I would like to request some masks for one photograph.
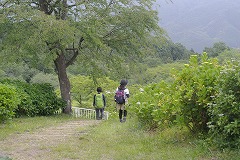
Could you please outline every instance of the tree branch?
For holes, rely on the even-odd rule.
[[[77,48],[68,48],[64,50],[69,51],[73,51],[74,54],[73,55],[69,61],[67,63],[66,61],[66,66],[67,68],[70,64],[71,66],[79,54],[79,52]]]
[[[114,2],[113,1],[115,0],[111,0],[108,5],[107,8],[109,8]]]
[[[81,37],[78,44],[78,47],[81,48],[82,42],[85,40],[83,39],[85,38]]]
[[[53,51],[51,50],[58,48],[59,50],[60,46],[58,42],[52,43],[50,43],[46,41],[45,42],[49,49],[49,51]],[[57,55],[59,55],[58,52]]]
[[[107,33],[102,37],[105,38],[110,37],[114,32],[115,31],[117,30],[117,26],[115,26],[115,27],[111,29],[108,33]]]
[[[79,41],[79,42],[78,46],[79,44],[78,48],[75,48],[74,46],[74,42],[73,44],[73,48],[67,48],[64,50],[69,51],[73,51],[74,54],[73,55],[67,63],[66,61],[66,67],[67,67],[72,64],[73,64],[73,63],[76,59],[79,54],[79,50],[81,47],[81,45],[84,40],[84,39],[82,36]]]
[[[8,1],[4,2],[6,3],[2,3],[1,1],[0,6],[5,7],[6,4],[7,6]]]

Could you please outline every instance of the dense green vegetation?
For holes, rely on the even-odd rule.
[[[129,77],[129,88],[131,92],[131,111],[136,114],[142,127],[148,130],[156,130],[159,128],[165,129],[173,126],[185,126],[195,135],[203,134],[207,142],[223,148],[227,147],[238,148],[239,142],[239,113],[237,109],[238,103],[238,58],[239,51],[235,49],[225,49],[224,46],[222,52],[214,59],[209,58],[205,52],[202,56],[193,55],[183,52],[187,57],[191,56],[187,65],[186,58],[176,60],[166,64],[161,61],[164,57],[159,56],[158,52],[145,56],[145,60],[137,59],[134,66],[130,63],[123,63],[133,67],[125,72]],[[13,88],[19,99],[15,101],[16,105],[11,105],[8,116],[1,116],[5,120],[14,117],[25,116],[48,115],[54,114],[61,107],[61,103],[53,92],[54,88],[48,85],[28,84],[26,82],[16,81],[12,81],[10,88]],[[115,105],[112,99],[115,89],[118,85],[118,81],[115,81],[114,75],[109,74],[109,77],[96,78],[94,79],[90,76],[86,76],[83,70],[78,70],[78,65],[69,69],[70,76],[72,96],[74,106],[92,108],[92,98],[97,86],[102,87],[107,98],[107,106],[106,110],[114,114],[115,110]],[[59,93],[58,85],[54,81],[53,74],[46,74],[38,71],[36,75],[33,75],[29,82],[36,82],[40,83],[47,82],[54,84],[56,92]],[[12,73],[8,76],[6,68],[2,66],[2,73],[7,77],[12,78]],[[5,87],[9,87],[9,82],[1,80]],[[219,45],[215,45],[209,50],[213,50]],[[138,90],[143,87],[144,93]],[[44,96],[46,102],[42,102]],[[52,102],[47,102],[50,98]],[[219,64],[217,58],[219,59]]]
[[[165,33],[156,24],[157,20],[155,12],[148,8],[152,4],[148,0],[139,2],[141,6],[133,6],[130,10],[125,8],[127,6],[131,6],[130,1],[126,1],[126,6],[123,6],[119,3],[109,9],[105,3],[101,9],[93,6],[103,2],[97,2],[93,4],[75,4],[81,7],[74,13],[82,12],[86,14],[73,18],[74,14],[69,17],[65,15],[66,11],[56,14],[43,13],[41,6],[35,7],[15,2],[1,4],[1,13],[7,13],[0,17],[0,57],[3,61],[0,65],[0,74],[1,78],[0,89],[0,118],[1,122],[17,117],[28,116],[39,116],[54,115],[59,109],[70,115],[72,105],[80,107],[92,108],[92,99],[97,87],[102,86],[107,99],[107,109],[114,117],[115,111],[113,98],[114,92],[121,78],[129,79],[128,87],[131,93],[130,104],[130,111],[133,117],[137,117],[138,121],[133,123],[140,128],[159,134],[178,127],[186,129],[188,133],[199,137],[207,144],[222,148],[240,149],[240,113],[239,109],[240,71],[239,59],[240,51],[236,49],[230,48],[220,41],[211,47],[206,47],[203,54],[195,55],[194,51],[190,51],[180,44],[175,44],[165,38]],[[96,11],[95,15],[103,19],[92,16],[92,10]],[[90,8],[83,11],[82,5]],[[66,7],[58,7],[59,12]],[[59,18],[64,15],[68,20]],[[142,20],[138,13],[144,17]],[[103,11],[108,11],[106,16]],[[12,80],[3,80],[7,78]]]
[[[174,79],[172,83],[161,82],[156,84],[151,84],[145,88],[143,93],[140,93],[134,97],[133,105],[134,105],[133,111],[137,114],[139,121],[146,127],[153,129],[160,127],[174,126],[174,124],[187,126],[193,134],[202,134],[206,135],[208,140],[215,142],[214,144],[224,148],[227,147],[238,148],[240,144],[240,133],[239,116],[240,114],[238,104],[240,103],[239,96],[239,62],[230,62],[223,66],[219,66],[217,59],[208,59],[207,55],[205,52],[200,59],[196,56],[191,56],[189,64],[185,64],[185,67],[180,71],[173,72]]]
[[[154,0],[132,1],[126,0],[116,1],[100,0],[96,1],[60,0],[51,1],[47,0],[34,0],[30,1],[26,0],[21,1],[17,0],[2,0],[0,4],[0,48],[1,52],[0,56],[6,63],[10,61],[15,62],[26,63],[28,68],[36,68],[44,72],[54,70],[58,77],[60,90],[62,99],[66,101],[67,106],[63,110],[66,114],[71,114],[71,87],[68,75],[67,68],[75,63],[84,68],[84,72],[95,78],[102,74],[107,74],[109,71],[120,79],[119,71],[115,68],[122,68],[122,61],[131,61],[140,55],[150,52],[161,46],[161,43],[167,39],[165,31],[158,25],[158,19],[157,12],[152,8]],[[23,78],[29,82],[32,75],[30,74]],[[31,73],[34,74],[34,69]],[[124,69],[121,74],[122,77]]]
[[[65,102],[57,96],[55,92],[54,93],[54,88],[49,84],[44,83],[42,84],[29,84],[25,82],[14,80],[5,79],[0,81],[0,86],[1,90],[0,91],[1,95],[0,100],[1,104],[0,109],[0,117],[1,123],[4,121],[14,117],[29,116],[47,116],[56,114],[57,111],[63,109],[65,106]]]
[[[6,121],[5,120],[13,117],[14,115],[14,111],[19,103],[19,98],[18,100],[17,95],[18,97],[16,89],[11,86],[7,85],[0,84],[0,103],[1,101],[0,108],[0,122]]]
[[[235,49],[230,49],[227,47],[217,47],[226,45],[219,43],[221,45],[214,45],[213,48],[208,48],[209,51],[217,51],[218,53],[214,59],[209,58],[205,52],[202,56],[192,55],[193,53],[183,49],[183,55],[180,59],[173,58],[171,54],[168,57],[171,63],[163,63],[164,58],[166,61],[167,51],[162,53],[163,57],[159,52],[141,57],[133,62],[126,63],[122,63],[130,68],[124,72],[129,78],[129,88],[131,91],[131,111],[136,114],[142,127],[148,130],[156,130],[159,128],[165,129],[173,126],[185,126],[195,135],[203,134],[205,141],[223,148],[227,147],[238,148],[239,142],[239,112],[237,111],[238,101],[237,95],[238,83],[238,58],[239,51]],[[5,119],[12,118],[14,114],[17,117],[25,115],[30,116],[54,114],[61,106],[55,94],[50,95],[46,94],[54,91],[54,88],[48,85],[28,84],[24,82],[16,81],[11,81],[14,82],[13,88],[17,90],[19,101],[14,101],[17,105],[11,105],[12,109],[8,112],[10,116],[1,116]],[[91,76],[87,76],[87,71],[79,69],[79,65],[74,65],[69,70],[73,103],[76,106],[90,108],[92,107],[92,97],[95,92],[98,85],[102,87],[107,98],[107,110],[114,114],[114,102],[112,101],[113,93],[118,84],[113,74],[108,73],[109,77],[95,78]],[[58,85],[56,85],[52,74],[43,73],[39,70],[30,78],[24,80],[27,82],[36,82],[40,83],[45,82],[49,82],[55,85],[55,90],[59,93]],[[2,71],[3,77],[18,77],[8,73],[11,67],[7,68],[3,66]],[[169,45],[165,46],[165,50],[171,49],[175,44]],[[47,100],[51,99],[51,102],[42,102],[43,97]],[[143,87],[144,93],[138,90]],[[186,64],[189,56],[189,64]],[[1,82],[7,86],[10,84]],[[26,70],[26,75],[29,75]],[[13,66],[16,71],[17,68]],[[45,95],[41,96],[44,92]]]

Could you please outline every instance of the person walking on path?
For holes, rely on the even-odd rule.
[[[94,107],[96,112],[96,119],[99,120],[103,119],[104,117],[104,109],[106,106],[106,100],[104,94],[102,93],[102,89],[103,88],[99,87],[97,89],[97,94],[94,95],[93,104]]]
[[[126,87],[128,83],[128,81],[123,79],[123,80],[120,81],[120,86],[116,89],[115,96],[114,96],[116,104],[116,108],[119,113],[119,119],[121,123],[126,121],[127,113],[126,106],[128,105],[128,101],[129,95],[130,97],[129,91]]]

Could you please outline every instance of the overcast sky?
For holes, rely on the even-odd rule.
[[[211,47],[213,43],[217,42],[222,41],[231,47],[240,48],[240,23],[239,19],[240,15],[240,0],[172,0],[172,4],[169,0],[156,0],[156,3],[161,6],[157,6],[158,11],[160,20],[159,24],[167,31],[172,40],[176,43],[178,42],[183,44],[189,49],[193,48],[195,51],[200,52],[206,47]]]

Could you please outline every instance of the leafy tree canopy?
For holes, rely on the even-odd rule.
[[[56,71],[58,75],[61,93],[62,98],[67,102],[66,113],[71,112],[70,87],[70,83],[67,74],[67,67],[75,62],[81,63],[93,77],[97,77],[99,72],[107,68],[111,68],[112,72],[116,72],[121,65],[112,65],[125,59],[130,61],[135,59],[137,55],[149,53],[154,49],[153,45],[158,45],[165,37],[165,33],[158,25],[158,21],[157,12],[152,9],[153,0],[121,0],[117,1],[111,0],[80,1],[74,0],[2,0],[0,6],[0,38],[1,58],[7,61],[12,60],[16,62],[25,62],[33,66],[38,66],[39,62],[51,66],[55,65]]]
[[[100,0],[96,1],[65,1],[50,1],[46,0],[34,1],[23,0],[21,1],[14,0],[10,1],[3,1],[1,7],[1,50],[8,55],[3,57],[10,59],[8,53],[12,53],[12,59],[21,61],[23,60],[33,64],[42,61],[51,62],[56,59],[57,55],[60,51],[64,51],[69,66],[74,59],[74,55],[78,54],[80,62],[88,64],[95,67],[102,67],[95,61],[102,60],[106,61],[116,60],[124,56],[132,57],[133,59],[136,54],[146,53],[146,49],[159,42],[153,40],[161,41],[164,32],[157,24],[158,19],[156,12],[151,9],[152,1],[148,0],[140,1],[131,1],[127,0],[115,1]],[[65,19],[60,18],[64,13],[68,14]],[[66,12],[60,11],[65,8]],[[41,12],[42,9],[46,12]],[[63,6],[65,3],[66,7]],[[152,38],[157,37],[157,39]],[[15,56],[17,52],[17,57]]]

